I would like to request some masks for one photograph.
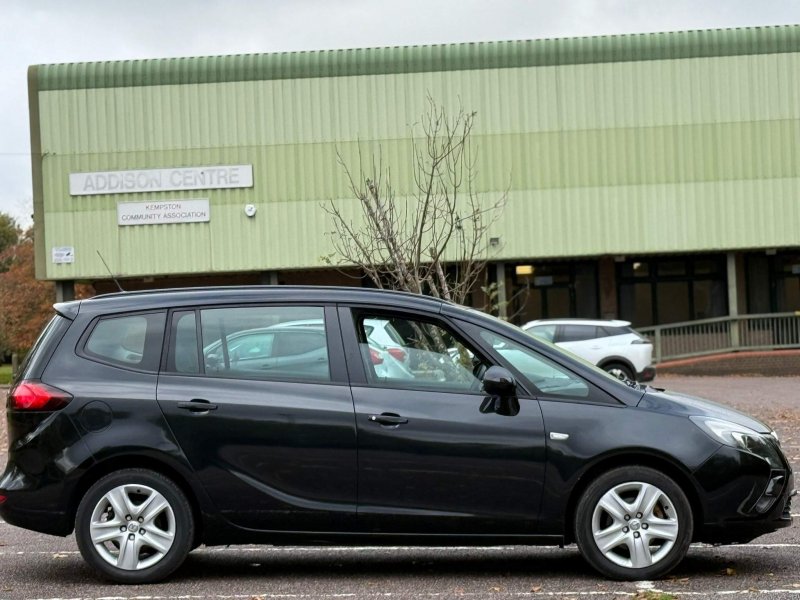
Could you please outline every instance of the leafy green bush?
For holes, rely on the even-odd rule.
[[[0,385],[7,385],[10,383],[12,376],[12,371],[10,363],[5,365],[0,365]]]

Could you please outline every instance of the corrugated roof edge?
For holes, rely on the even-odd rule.
[[[800,52],[800,24],[774,26],[567,38],[354,49],[136,60],[42,65],[35,67],[39,91],[227,82],[429,72],[621,62]]]

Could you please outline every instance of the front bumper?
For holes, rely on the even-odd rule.
[[[787,463],[786,469],[770,469],[765,461],[748,453],[724,446],[694,474],[704,491],[703,523],[696,526],[694,540],[709,543],[746,543],[757,537],[792,525],[791,506],[797,493],[794,475]]]

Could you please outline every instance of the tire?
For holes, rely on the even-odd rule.
[[[610,470],[593,481],[584,492],[577,506],[575,517],[575,538],[582,555],[590,565],[606,577],[621,580],[645,580],[663,577],[682,561],[688,550],[693,531],[693,515],[686,494],[672,479],[653,469],[641,466],[630,466]],[[600,544],[606,544],[602,550]]]
[[[607,372],[621,379],[625,379],[635,381],[635,375],[630,367],[622,363],[617,362],[609,363],[602,367]]]
[[[176,484],[159,473],[142,469],[125,469],[108,475],[96,482],[84,495],[77,510],[75,528],[77,544],[84,560],[103,576],[118,583],[129,584],[153,583],[166,578],[182,564],[191,549],[195,536],[194,518],[188,500]]]

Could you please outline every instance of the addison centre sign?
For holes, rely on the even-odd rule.
[[[69,174],[69,190],[71,196],[82,196],[106,194],[211,189],[248,188],[253,187],[252,165],[225,165],[221,166],[184,167],[161,169],[132,170],[74,173]]]

